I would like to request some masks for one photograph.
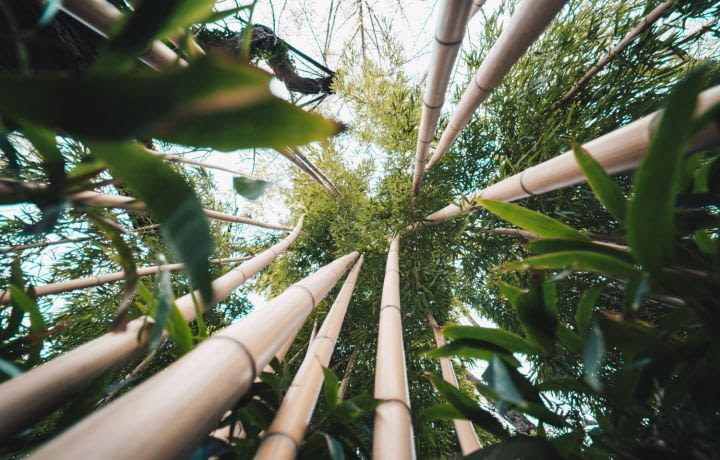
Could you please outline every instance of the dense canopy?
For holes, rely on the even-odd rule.
[[[407,406],[417,458],[458,458],[475,450],[475,458],[715,458],[720,447],[719,352],[720,300],[720,91],[720,2],[709,0],[559,0],[543,24],[537,0],[401,2],[258,2],[77,0],[0,4],[0,201],[0,420],[0,453],[14,459],[29,453],[53,458],[110,451],[121,458],[137,449],[146,457],[247,458],[262,453],[277,432],[293,440],[292,458],[390,458],[402,451],[403,439],[378,437],[382,408],[394,401]],[[457,28],[433,35],[423,53],[441,53],[447,37],[459,38],[457,60],[413,56],[406,29],[441,31],[445,20]],[[302,409],[313,415],[296,439],[279,428],[285,415]],[[317,397],[295,387],[312,382],[321,394],[316,407],[282,410],[281,405]],[[517,180],[522,200],[477,192]],[[408,401],[382,392],[407,376]],[[445,131],[460,133],[444,154],[431,160]],[[477,440],[459,440],[461,419],[472,421]],[[464,211],[446,220],[426,217],[453,204]],[[474,96],[479,91],[465,127],[455,124]],[[404,364],[393,362],[392,337],[400,343]],[[490,82],[503,66],[508,67],[491,89],[477,82]],[[442,109],[434,112],[427,99],[433,90]],[[514,61],[499,62],[525,40]],[[555,180],[573,169],[576,179]],[[543,163],[564,154],[565,163]],[[423,148],[422,131],[433,133]],[[62,282],[87,278],[74,287]]]

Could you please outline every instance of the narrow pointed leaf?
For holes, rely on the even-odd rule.
[[[235,192],[250,200],[255,200],[261,196],[272,183],[261,180],[257,180],[239,176],[233,178],[233,188]]]
[[[601,292],[604,288],[606,284],[602,283],[592,287],[584,293],[578,305],[575,318],[576,322],[576,330],[581,337],[585,337],[590,329],[592,314],[593,309]]]
[[[324,377],[323,386],[323,392],[326,404],[329,409],[332,410],[337,406],[338,400],[339,382],[337,377],[331,369],[323,367],[323,373]]]
[[[585,346],[584,357],[585,380],[595,391],[602,391],[602,384],[599,377],[599,373],[605,353],[605,343],[603,334],[600,328],[595,325],[591,331]]]
[[[449,339],[471,339],[480,340],[492,343],[501,347],[513,353],[517,352],[529,354],[536,353],[537,351],[536,347],[525,339],[513,333],[497,328],[489,328],[470,326],[460,326],[450,325],[443,327],[443,335]]]
[[[543,238],[555,238],[576,240],[583,241],[589,241],[589,238],[581,232],[561,222],[536,212],[515,204],[497,201],[485,200],[478,199],[477,202],[487,210],[501,218],[523,229],[534,233]]]
[[[534,256],[515,262],[508,263],[502,266],[502,269],[507,271],[514,270],[526,270],[531,268],[540,269],[564,269],[568,268],[573,270],[597,273],[626,278],[634,278],[639,276],[640,272],[635,269],[630,263],[609,255],[588,251],[564,251],[559,252]]]
[[[620,223],[624,223],[626,212],[626,200],[616,183],[605,171],[601,165],[585,150],[579,145],[575,144],[573,147],[575,158],[578,164],[587,178],[588,183],[598,199],[616,220]]]

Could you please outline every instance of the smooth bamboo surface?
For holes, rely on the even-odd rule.
[[[451,204],[427,216],[424,221],[407,228],[411,231],[420,227],[438,224],[446,220],[471,211],[477,207],[472,200],[478,198],[501,201],[514,201],[533,195],[537,195],[580,183],[585,182],[585,177],[575,159],[573,151],[569,150],[563,154],[525,170],[520,173],[503,180],[485,189],[473,193],[460,205]],[[610,174],[620,173],[636,168],[640,163],[650,142],[658,111],[582,145],[603,167]],[[716,121],[711,123],[693,139],[691,151],[720,144],[720,125]],[[699,95],[696,116],[706,113],[709,109],[720,102],[720,85],[704,91]]]
[[[632,29],[623,37],[623,39],[610,49],[609,52],[596,62],[573,86],[568,92],[564,94],[558,102],[558,106],[566,104],[587,84],[589,80],[617,56],[619,52],[625,48],[671,9],[675,3],[675,0],[668,0],[661,3],[646,16]]]
[[[123,459],[171,459],[186,458],[202,438],[207,435],[224,414],[251,386],[255,378],[270,361],[283,344],[345,273],[360,254],[354,252],[337,259],[292,286],[266,304],[201,343],[192,351],[120,398],[92,414],[35,452],[29,458],[40,459],[63,459],[96,458],[106,460]]]
[[[427,166],[427,170],[432,170],[453,144],[461,131],[469,122],[477,109],[509,72],[514,64],[519,60],[540,35],[565,4],[568,0],[522,0],[498,39],[490,50],[478,69],[471,83],[463,94],[445,130],[442,135],[437,147]]]
[[[59,3],[62,10],[86,26],[104,37],[108,37],[113,25],[124,16],[121,11],[105,0],[65,0]],[[155,70],[162,70],[174,67],[178,65],[188,65],[171,48],[156,40],[145,55],[138,59]]]
[[[375,411],[373,445],[373,458],[377,460],[403,460],[416,458],[409,394],[406,371],[400,300],[399,245],[399,236],[395,236],[391,243],[388,254],[381,300],[378,338],[376,354],[376,367],[374,397],[381,400]]]
[[[294,164],[327,191],[332,192],[328,185],[324,183],[318,174],[317,174],[306,164],[292,151],[289,149],[284,148],[280,149],[275,150],[287,159]]]
[[[465,456],[480,449],[480,443],[472,423],[468,420],[454,419],[453,423],[455,427],[462,453]],[[443,379],[447,382],[458,388],[458,384],[452,363],[449,358],[439,358]],[[445,345],[442,329],[438,326],[433,316],[429,313],[428,321],[433,331],[437,347],[439,348]]]
[[[327,367],[330,361],[363,261],[362,256],[355,264],[318,332],[311,341],[307,353],[290,386],[254,458],[268,460],[294,459],[297,455],[317,402],[324,380],[323,367]]]
[[[419,193],[421,183],[427,161],[429,147],[434,138],[436,128],[445,101],[445,97],[451,74],[454,67],[458,52],[462,44],[473,0],[445,0],[437,23],[427,82],[424,95],[421,120],[419,125],[412,193],[413,198]]]
[[[84,389],[97,377],[110,368],[123,364],[146,348],[147,338],[145,323],[153,320],[148,317],[141,317],[127,323],[125,331],[110,332],[54,359],[1,384],[0,393],[0,441],[44,416],[63,402]],[[213,282],[214,304],[228,296],[237,288],[268,265],[294,242],[301,231],[303,221],[301,217],[293,231],[285,239],[224,274]],[[195,301],[202,312],[205,308],[198,291],[195,295],[187,294],[177,299],[176,304],[185,319],[190,322],[195,316]]]
[[[36,296],[44,296],[66,292],[100,285],[120,281],[125,279],[125,271],[119,271],[100,275],[92,277],[81,278],[35,286],[34,287]],[[138,277],[156,274],[161,271],[177,272],[183,269],[185,264],[179,263],[170,264],[137,268],[136,272]],[[238,257],[232,258],[211,259],[210,264],[221,264],[239,262],[247,260],[251,257]],[[0,305],[10,303],[10,291],[0,291]]]

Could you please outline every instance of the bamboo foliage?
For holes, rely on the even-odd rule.
[[[114,24],[123,18],[123,14],[110,3],[104,0],[65,0],[60,3],[60,8],[65,12],[102,36],[107,37],[110,33]],[[145,55],[140,58],[143,63],[156,70],[162,70],[174,67],[178,65],[188,65],[185,61],[179,58],[177,54],[162,42],[156,41]]]
[[[418,194],[426,164],[429,147],[434,138],[436,128],[445,100],[445,96],[456,58],[464,37],[467,22],[472,4],[471,0],[454,0],[444,2],[435,33],[433,48],[426,87],[423,102],[422,114],[418,134],[412,192],[413,198]]]
[[[0,439],[4,439],[42,417],[66,400],[81,391],[96,378],[108,369],[126,362],[146,348],[148,337],[146,324],[153,320],[148,317],[141,317],[128,323],[124,331],[108,333],[0,385],[0,425]],[[294,242],[301,231],[303,219],[301,218],[292,232],[283,240],[223,275],[212,283],[215,303],[230,295],[237,288],[268,265]],[[188,294],[177,299],[176,305],[187,322],[195,318],[196,302],[201,312],[208,307],[201,302],[199,295]]]
[[[468,455],[473,452],[480,449],[480,443],[472,423],[467,420],[461,420],[455,419],[453,423],[455,427],[461,449],[463,455]],[[457,388],[458,384],[452,363],[449,358],[439,358],[443,379]],[[437,347],[440,348],[445,345],[444,338],[442,334],[442,328],[438,326],[436,321],[432,314],[428,314],[428,322],[433,331]]]
[[[375,388],[374,395],[380,402],[376,409],[375,416],[373,442],[373,459],[412,459],[416,458],[409,394],[406,371],[400,302],[399,236],[394,236],[388,254],[381,300],[376,360]]]
[[[567,0],[522,0],[507,25],[503,30],[497,41],[490,50],[475,74],[471,83],[465,91],[446,128],[442,135],[437,147],[427,166],[427,170],[433,169],[456,140],[459,134],[467,125],[480,104],[484,101],[509,72],[513,66],[523,55],[567,2]]]
[[[296,457],[323,384],[323,368],[328,366],[346,313],[363,260],[362,256],[355,264],[318,332],[311,340],[306,356],[296,374],[255,457],[257,459],[292,459]]]
[[[668,0],[661,3],[646,16],[632,29],[623,37],[623,39],[610,49],[609,52],[600,59],[574,84],[570,90],[561,97],[557,104],[558,106],[566,104],[571,101],[584,86],[588,83],[591,78],[599,72],[621,52],[625,48],[671,9],[676,2],[673,0]]]
[[[220,419],[223,414],[249,389],[255,378],[275,355],[282,345],[305,320],[315,306],[346,272],[360,254],[354,252],[337,259],[289,288],[260,308],[202,342],[192,351],[125,395],[89,416],[67,431],[35,452],[33,458],[72,459],[89,457],[112,459],[140,458],[173,459],[186,456]],[[165,427],[160,432],[147,427]],[[192,404],[181,404],[187,400]]]
[[[427,216],[423,221],[407,229],[414,230],[421,226],[435,225],[453,217],[470,212],[476,207],[474,200],[478,198],[501,201],[513,201],[533,195],[537,195],[580,183],[585,181],[585,177],[576,161],[572,149],[556,157],[527,169],[515,175],[505,179],[485,189],[474,192],[460,204],[451,204]],[[625,126],[586,143],[582,147],[598,161],[608,173],[614,174],[637,168],[649,144],[656,118],[661,114],[659,110]],[[720,126],[716,123],[711,123],[694,137],[691,151],[720,144]],[[716,104],[720,103],[720,86],[716,86],[703,92],[699,96],[695,115],[700,116],[706,113]]]
[[[80,289],[92,287],[123,280],[126,275],[124,271],[119,271],[91,277],[81,278],[42,285],[34,286],[34,291],[37,296],[44,296],[62,293]],[[136,270],[137,276],[147,276],[156,274],[162,271],[174,272],[182,270],[185,264],[179,263],[154,266],[141,267]],[[235,257],[231,258],[211,259],[210,264],[218,264],[233,263],[247,260],[251,257]],[[0,304],[9,304],[11,296],[9,291],[0,291]]]

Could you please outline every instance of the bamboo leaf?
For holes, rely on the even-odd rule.
[[[463,458],[467,460],[509,460],[522,459],[545,460],[556,460],[562,457],[549,441],[543,438],[520,435],[510,439],[502,441],[474,452]]]
[[[155,322],[150,333],[148,348],[153,349],[157,348],[166,326],[170,314],[171,306],[174,302],[170,282],[169,273],[165,270],[160,270],[158,277],[158,290],[156,310],[154,316]],[[165,262],[163,257],[162,262]]]
[[[43,340],[43,334],[47,328],[44,318],[35,299],[21,288],[17,285],[11,284],[9,288],[11,295],[11,300],[12,304],[24,310],[28,315],[30,319],[30,327],[32,334],[32,343],[30,357],[28,361],[32,364],[39,361]]]
[[[460,326],[451,325],[443,327],[443,335],[449,339],[470,339],[479,340],[491,343],[501,347],[513,353],[517,352],[521,353],[530,354],[537,352],[537,348],[532,344],[523,338],[517,335],[499,328],[489,328],[469,326]]]
[[[497,201],[477,199],[476,201],[487,210],[501,218],[523,229],[534,233],[542,238],[555,238],[585,241],[589,241],[589,238],[581,232],[561,222],[536,212],[515,204]]]
[[[324,437],[326,441],[328,452],[330,456],[331,460],[343,460],[345,459],[343,447],[341,443],[335,438],[326,433],[321,433]]]
[[[520,362],[507,350],[493,343],[486,341],[470,339],[457,339],[439,348],[433,350],[427,353],[428,357],[436,358],[457,356],[458,357],[472,359],[479,359],[487,361],[491,360],[494,354],[498,354],[503,359],[511,365],[515,367],[520,366]]]
[[[605,343],[603,333],[599,327],[595,326],[591,331],[585,346],[584,355],[585,380],[594,390],[598,392],[602,390],[602,384],[599,378],[599,373],[605,353]]]
[[[338,403],[338,398],[339,384],[338,379],[334,372],[331,369],[323,367],[323,373],[324,377],[323,386],[323,392],[326,404],[329,410],[334,410]]]
[[[193,338],[191,328],[173,301],[170,305],[170,310],[168,319],[166,324],[166,328],[170,337],[175,344],[179,356],[189,353],[193,348]]]
[[[553,354],[554,350],[554,345],[558,323],[557,314],[555,314],[546,307],[542,293],[539,289],[534,289],[519,296],[515,305],[519,321],[528,338],[538,346],[544,354],[549,355]]]
[[[299,108],[272,95],[269,90],[269,75],[259,69],[222,57],[205,56],[187,67],[163,73],[144,71],[131,73],[63,75],[21,76],[8,74],[0,76],[0,112],[15,119],[66,132],[84,138],[96,140],[126,140],[130,138],[154,138],[189,146],[213,148],[222,151],[231,151],[248,147],[286,147],[324,139],[339,132],[340,125]],[[26,94],[34,94],[34,104],[27,104]]]
[[[516,262],[512,262],[504,265],[500,268],[507,271],[516,270],[527,270],[531,268],[540,269],[562,269],[569,268],[578,271],[592,272],[627,278],[634,278],[639,276],[640,272],[635,269],[632,265],[618,258],[604,254],[588,251],[564,251],[559,252],[535,256],[530,257]]]
[[[21,374],[22,374],[22,370],[13,363],[4,359],[0,358],[0,373],[6,374],[5,375],[10,378],[13,378]]]
[[[443,420],[464,419],[464,417],[456,408],[449,404],[436,404],[422,409],[415,423],[419,425],[430,421]]]
[[[209,304],[212,298],[211,279],[208,260],[210,255],[212,242],[208,223],[199,200],[190,186],[161,159],[148,153],[137,144],[128,142],[120,144],[102,143],[97,142],[89,144],[93,154],[105,162],[115,177],[121,180],[137,198],[145,202],[150,212],[161,223],[161,231],[170,248],[183,263],[193,286],[200,290],[203,300]]]
[[[619,188],[612,178],[607,174],[602,166],[584,149],[579,144],[574,144],[573,149],[576,161],[587,178],[588,183],[598,199],[603,205],[618,222],[623,224],[626,216],[626,200]]]
[[[500,422],[491,414],[480,408],[477,403],[452,385],[446,382],[439,377],[431,374],[426,374],[431,383],[452,406],[465,418],[471,421],[476,425],[486,431],[498,437],[503,439],[509,436],[507,432]]]
[[[526,408],[528,404],[515,386],[509,372],[500,359],[494,356],[489,365],[483,374],[483,378],[487,384],[494,392],[501,399],[516,405],[521,408]]]
[[[695,72],[677,85],[667,100],[666,107],[655,130],[649,147],[638,170],[636,171],[633,183],[633,196],[629,203],[626,223],[629,243],[633,254],[644,267],[652,271],[658,270],[671,255],[675,246],[674,199],[679,190],[682,173],[682,159],[690,143],[693,127],[693,114],[696,106],[697,96],[705,80],[703,72]]]
[[[233,178],[233,188],[235,192],[250,200],[255,200],[261,196],[271,184],[269,181],[257,180],[239,176]]]
[[[538,239],[527,243],[527,247],[533,252],[540,254],[545,254],[557,252],[574,251],[590,251],[608,255],[625,261],[629,263],[635,262],[629,252],[593,242],[582,241],[561,239]]]
[[[578,305],[575,318],[577,331],[582,338],[586,337],[591,325],[592,311],[600,294],[605,287],[604,283],[592,287],[584,293]]]

